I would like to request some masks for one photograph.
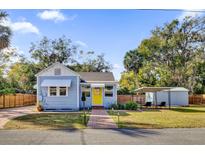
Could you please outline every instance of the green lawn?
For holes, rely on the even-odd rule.
[[[72,112],[74,113],[41,113],[31,114],[23,116],[18,117],[7,122],[5,126],[3,127],[6,129],[66,129],[70,128],[75,129],[85,128],[86,127],[83,122],[83,114],[80,112],[76,113]],[[88,120],[88,114],[87,116],[87,122]]]
[[[200,106],[202,107],[196,106],[193,106],[189,107],[177,107],[173,108],[170,110],[156,110],[154,109],[141,112],[133,111],[120,111],[120,118],[119,127],[122,128],[196,128],[205,127],[205,106]],[[109,113],[113,118],[116,123],[117,121],[116,111],[109,111]]]

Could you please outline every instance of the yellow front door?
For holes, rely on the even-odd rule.
[[[95,106],[95,105],[99,106],[103,104],[103,103],[102,88],[94,87],[96,88],[92,88],[92,105]]]

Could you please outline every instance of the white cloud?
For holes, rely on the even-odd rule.
[[[114,64],[113,67],[115,69],[120,69],[122,67],[118,64]]]
[[[15,22],[11,24],[11,27],[13,31],[17,31],[23,33],[32,33],[39,34],[39,32],[38,28],[31,23],[26,21],[21,21],[19,22]]]
[[[203,15],[203,13],[202,12],[198,12],[193,10],[194,11],[189,10],[185,10],[181,13],[182,14],[177,17],[179,18],[177,19],[182,20],[187,16],[195,17]]]
[[[36,26],[29,22],[24,20],[15,22],[11,21],[11,19],[8,19],[4,21],[0,24],[5,25],[11,27],[12,30],[17,32],[24,33],[24,34],[27,33],[31,33],[38,34],[40,33],[38,28]]]
[[[87,47],[88,46],[85,42],[81,41],[75,41],[75,44],[82,47]]]
[[[50,20],[55,22],[69,20],[74,20],[76,17],[76,15],[68,17],[67,17],[62,13],[58,10],[46,10],[37,14],[38,17],[44,20]]]

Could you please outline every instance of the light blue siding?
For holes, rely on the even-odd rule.
[[[39,76],[38,79],[38,90],[39,88],[38,97],[40,101],[41,101],[44,108],[45,109],[55,109],[57,110],[66,109],[79,110],[77,102],[78,103],[79,103],[77,99],[77,77],[75,76]],[[62,79],[66,79],[71,80],[71,87],[68,88],[68,96],[48,96],[48,87],[42,87],[40,86],[41,84],[45,79],[57,79],[61,80]]]
[[[92,106],[92,98],[91,87],[90,89],[90,97],[86,97],[85,106],[87,109],[88,107],[91,108]],[[82,95],[81,84],[80,86],[80,107],[82,110],[83,106],[83,102],[81,100]]]
[[[77,76],[39,76],[38,79],[38,99],[41,101],[44,108],[44,109],[57,110],[79,110],[79,108],[83,109],[83,103],[81,100],[82,93],[81,90],[81,86],[80,84],[77,84]],[[68,88],[68,96],[48,96],[48,87],[42,87],[40,86],[43,81],[47,79],[52,79],[56,80],[57,79],[61,80],[62,79],[66,79],[71,80],[71,87]],[[113,84],[113,96],[111,97],[105,97],[104,92],[104,87],[103,90],[103,106],[106,108],[110,107],[111,105],[116,103],[117,101],[117,85],[115,84]],[[86,97],[85,107],[88,108],[88,107],[91,108],[92,106],[92,92],[90,87],[90,97]],[[79,96],[80,103],[78,108],[78,103],[77,96]],[[77,92],[77,87],[78,85],[80,86],[79,89],[79,95]]]
[[[103,90],[103,105],[105,108],[109,108],[112,104],[116,104],[117,102],[117,88],[116,84],[114,85],[113,86],[113,97],[105,97],[104,92],[104,87]],[[87,109],[88,107],[91,108],[92,106],[92,98],[91,87],[90,89],[90,97],[86,97],[85,106]],[[83,108],[83,102],[81,100],[82,92],[80,87],[80,108]]]
[[[112,104],[116,104],[117,102],[117,89],[116,85],[113,85],[113,97],[106,97],[104,94],[104,90],[103,93],[103,97],[104,95],[103,100],[103,105],[105,108],[109,108]]]

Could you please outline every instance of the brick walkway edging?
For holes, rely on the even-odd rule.
[[[116,124],[110,115],[107,115],[109,114],[105,111],[107,110],[101,109],[93,109],[91,113],[90,118],[88,122],[88,128],[109,128],[107,129],[112,128],[118,128]]]

